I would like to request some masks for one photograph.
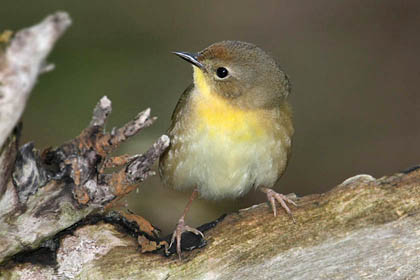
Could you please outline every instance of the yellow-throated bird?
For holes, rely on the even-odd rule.
[[[235,198],[247,193],[251,188],[255,187],[266,193],[276,217],[276,199],[290,215],[290,210],[284,201],[294,204],[291,200],[271,189],[285,170],[290,155],[293,130],[291,108],[287,101],[290,90],[290,82],[273,58],[253,44],[236,41],[223,41],[212,45],[198,53],[174,52],[193,65],[193,83],[185,90],[177,104],[172,116],[172,123],[168,131],[171,141],[170,148],[160,157],[159,170],[164,183],[178,190],[194,189],[190,199],[172,237],[171,246],[176,238],[177,244],[177,254],[181,257],[181,233],[188,231],[204,236],[201,232],[185,224],[184,218],[198,192],[203,198],[210,199]]]

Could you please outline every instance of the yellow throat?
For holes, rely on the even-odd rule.
[[[248,110],[237,107],[229,103],[229,101],[212,91],[212,90],[206,79],[202,70],[194,66],[194,83],[199,93],[194,104],[195,115],[199,129],[207,129],[210,136],[218,137],[219,136],[229,136],[236,141],[251,141],[257,137],[265,134],[264,123],[261,117],[262,113],[262,110]]]

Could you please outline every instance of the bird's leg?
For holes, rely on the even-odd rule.
[[[179,220],[177,224],[177,226],[172,236],[171,241],[169,245],[166,249],[167,253],[176,239],[176,250],[180,260],[181,260],[181,237],[183,232],[187,232],[188,231],[193,233],[197,235],[201,235],[202,239],[204,236],[202,232],[185,224],[185,217],[189,210],[193,201],[197,196],[198,192],[197,187],[193,192],[184,210],[183,214]]]
[[[276,205],[275,201],[277,201],[285,210],[291,217],[295,223],[292,213],[286,203],[287,202],[295,206],[297,206],[297,204],[293,201],[284,195],[280,194],[269,188],[261,188],[260,190],[265,193],[266,193],[268,201],[270,202],[273,212],[274,216],[278,215],[277,214]]]

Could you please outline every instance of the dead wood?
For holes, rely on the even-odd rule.
[[[111,101],[104,96],[95,107],[90,124],[75,138],[54,149],[50,148],[40,152],[35,148],[33,143],[27,143],[17,150],[19,128],[1,141],[0,146],[5,142],[0,151],[0,263],[21,251],[37,248],[43,242],[79,221],[92,212],[99,211],[113,201],[120,198],[137,187],[139,182],[154,174],[151,170],[151,166],[169,144],[169,138],[163,134],[150,149],[141,155],[108,157],[121,143],[153,123],[156,118],[150,116],[150,109],[146,109],[125,125],[107,132],[104,128],[107,118],[111,112]],[[0,79],[1,83],[0,90],[3,98],[0,104],[2,116],[0,128],[2,137],[14,128],[26,103],[27,97],[39,74],[44,71],[45,59],[58,37],[70,24],[70,17],[65,13],[60,12],[46,18],[39,24],[18,32],[8,44],[6,51],[0,54],[1,60]],[[106,172],[108,166],[123,166],[120,170],[110,173]],[[15,114],[11,115],[3,114],[12,110]]]
[[[350,178],[327,193],[294,198],[298,205],[294,210],[295,223],[283,212],[275,218],[267,204],[262,204],[230,214],[206,233],[207,246],[185,254],[181,263],[175,255],[168,258],[160,254],[141,254],[137,239],[108,223],[82,226],[62,239],[56,256],[57,264],[48,266],[28,262],[9,264],[9,269],[3,269],[3,274],[21,279],[82,279],[418,279],[420,275],[420,168],[414,169],[376,180],[368,175],[361,175]],[[146,249],[155,245],[152,241],[139,234]]]

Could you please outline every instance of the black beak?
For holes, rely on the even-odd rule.
[[[205,69],[204,65],[200,62],[198,60],[198,54],[196,53],[178,52],[172,52],[175,54],[185,60],[203,70],[205,70]]]

